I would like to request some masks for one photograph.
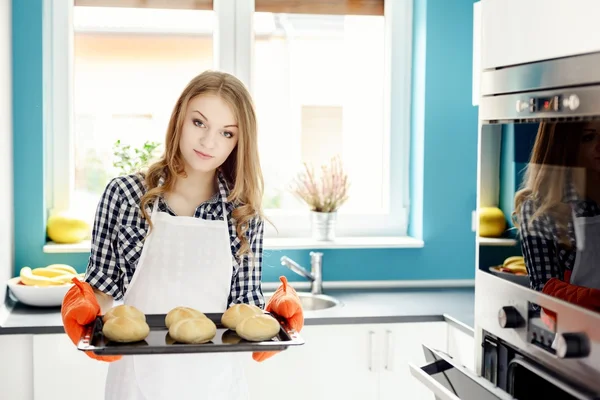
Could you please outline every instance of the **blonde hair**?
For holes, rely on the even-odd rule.
[[[149,167],[144,176],[144,182],[147,190],[141,199],[140,206],[143,216],[149,223],[152,230],[152,223],[146,208],[160,196],[174,188],[176,177],[185,177],[184,164],[179,149],[179,145],[187,107],[190,101],[199,95],[212,94],[219,96],[231,107],[238,125],[239,133],[237,145],[219,169],[229,185],[233,185],[227,200],[236,205],[232,215],[236,222],[236,233],[242,244],[238,256],[247,253],[250,247],[245,235],[253,217],[263,217],[261,205],[264,187],[263,177],[258,152],[256,115],[254,105],[250,94],[242,82],[230,74],[214,71],[205,71],[191,80],[180,95],[173,109],[167,129],[164,152],[160,159]],[[164,178],[164,184],[159,186],[160,178]]]
[[[524,202],[530,199],[535,205],[535,211],[531,219],[530,223],[543,216],[549,217],[557,227],[559,243],[571,248],[571,243],[567,235],[571,212],[570,205],[563,200],[569,184],[577,189],[581,189],[580,170],[577,166],[579,146],[586,122],[567,123],[553,122],[542,122],[540,124],[527,169],[524,175],[523,184],[515,196],[512,218],[516,228],[521,228],[517,217],[520,213]]]

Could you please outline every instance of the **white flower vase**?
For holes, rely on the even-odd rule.
[[[335,241],[335,229],[337,216],[337,212],[319,212],[311,211],[311,218],[312,238],[317,241]]]

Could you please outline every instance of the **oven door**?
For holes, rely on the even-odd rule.
[[[536,400],[540,399],[559,400],[599,400],[597,396],[583,389],[566,382],[551,372],[532,361],[526,359],[520,355],[515,356],[509,363],[508,368],[497,365],[496,372],[506,374],[507,382],[507,392],[501,389],[488,380],[457,364],[450,356],[423,345],[425,356],[429,364],[422,367],[408,365],[412,375],[419,380],[433,392],[437,400],[495,400],[499,399]]]
[[[457,364],[450,356],[423,345],[425,356],[429,364],[421,367],[410,364],[408,365],[412,375],[430,389],[435,395],[437,400],[511,400],[515,399],[507,393],[496,387],[490,382],[481,377],[479,377],[466,368]]]

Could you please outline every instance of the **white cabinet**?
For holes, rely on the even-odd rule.
[[[306,342],[303,346],[286,350],[261,363],[249,360],[246,370],[251,400],[278,400],[282,398],[282,388],[285,388],[285,400],[328,399],[377,399],[378,379],[376,371],[378,366],[376,349],[380,344],[382,336],[370,325],[325,325],[323,326],[305,326],[301,333]]]
[[[475,355],[474,338],[472,334],[470,334],[451,324],[448,324],[448,349],[447,353],[460,364],[472,371],[475,371]]]
[[[77,349],[66,334],[45,334],[43,335],[35,335],[33,339],[33,353],[34,357],[33,370],[33,386],[34,390],[33,399],[38,400],[79,400],[83,399],[90,400],[104,400],[104,387],[109,364],[92,359]]]
[[[406,323],[383,326],[384,342],[381,367],[379,400],[386,400],[411,399],[418,400],[434,400],[433,393],[411,376],[408,364],[424,365],[426,362],[422,344],[441,351],[447,352],[447,322],[426,322],[424,323]]]
[[[1,356],[0,369],[0,398],[14,400],[29,400],[33,399],[32,374],[33,357],[32,352],[32,335],[0,335],[0,352]]]
[[[434,400],[433,395],[409,374],[408,363],[425,364],[425,359],[421,344],[426,344],[442,351],[447,351],[446,322],[429,322],[423,323],[373,324],[310,326],[306,326],[301,333],[307,343],[301,347],[289,349],[262,363],[249,361],[247,367],[250,400],[273,400],[280,399],[284,387],[286,400],[304,400],[308,398],[315,400],[328,400],[332,398],[341,398],[349,400],[379,399],[383,400],[403,398],[414,400]]]

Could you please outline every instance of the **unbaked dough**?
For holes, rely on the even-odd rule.
[[[195,309],[188,307],[175,307],[166,315],[165,320],[165,324],[168,329],[175,323],[181,320],[191,318],[207,318],[205,314]]]
[[[236,333],[242,338],[249,341],[264,341],[269,340],[276,336],[280,329],[280,323],[274,318],[267,314],[261,314],[252,316],[241,321],[236,328]]]
[[[116,306],[107,311],[103,317],[103,322],[106,323],[110,319],[116,317],[127,317],[141,320],[145,322],[146,318],[145,314],[138,309],[132,306],[123,304],[123,305]]]
[[[145,339],[149,335],[150,329],[146,321],[138,318],[133,318],[126,316],[115,316],[108,319],[103,325],[102,331],[105,337],[111,341],[124,343],[137,342]]]
[[[221,322],[227,329],[235,330],[239,323],[245,319],[252,316],[259,315],[263,314],[263,310],[255,305],[243,304],[235,304],[225,311],[221,318]]]
[[[206,343],[210,341],[215,337],[217,329],[215,323],[206,317],[202,317],[198,318],[191,318],[179,320],[170,326],[169,331],[169,335],[176,341],[180,343],[193,344],[197,344]]]

